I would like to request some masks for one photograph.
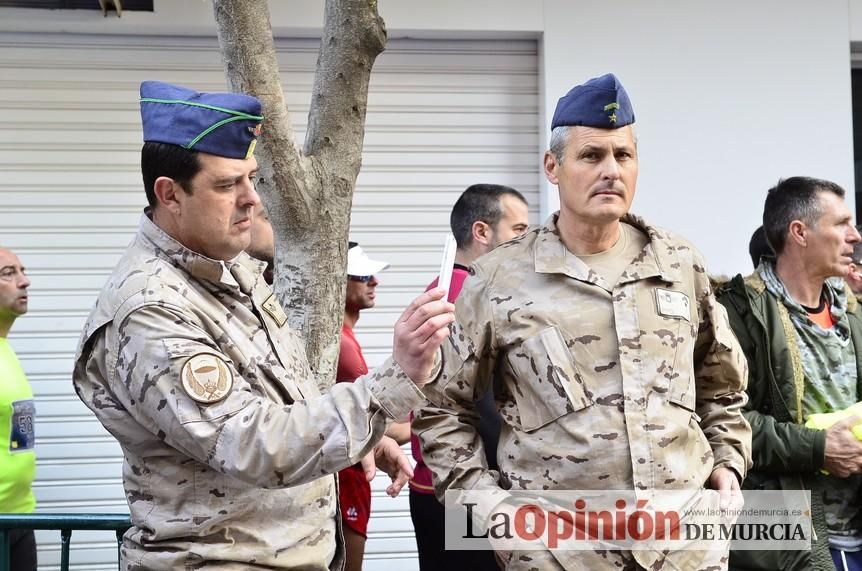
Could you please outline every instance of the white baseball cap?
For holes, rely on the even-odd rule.
[[[369,258],[358,244],[352,241],[348,251],[347,270],[347,275],[362,277],[375,275],[389,267],[388,263]]]

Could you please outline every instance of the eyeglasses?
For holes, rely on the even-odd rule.
[[[349,280],[358,282],[365,283],[369,282],[374,276],[373,275],[365,276],[357,276],[349,275],[347,276]]]

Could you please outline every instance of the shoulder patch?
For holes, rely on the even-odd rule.
[[[231,391],[233,383],[233,374],[225,361],[219,356],[209,353],[199,353],[189,358],[182,367],[181,374],[181,382],[183,388],[190,398],[198,402],[206,404],[212,404],[224,399]]]

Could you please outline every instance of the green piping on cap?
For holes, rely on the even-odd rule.
[[[227,118],[212,125],[202,132],[187,144],[182,147],[186,148],[191,150],[193,146],[209,133],[225,124],[236,121],[245,120],[252,116],[247,116],[243,117],[237,116],[239,117],[233,117]]]
[[[210,105],[192,102],[180,100],[168,100],[152,98],[141,98],[139,102],[146,102],[166,104],[180,104],[214,110],[236,116],[237,119],[242,118],[252,120],[261,121],[265,118],[262,116],[257,116],[234,110]]]

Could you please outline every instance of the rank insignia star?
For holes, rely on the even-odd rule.
[[[615,124],[617,120],[616,110],[620,108],[619,104],[615,101],[604,106],[603,110],[607,112],[607,111],[611,111],[611,113],[608,117],[610,123]]]

